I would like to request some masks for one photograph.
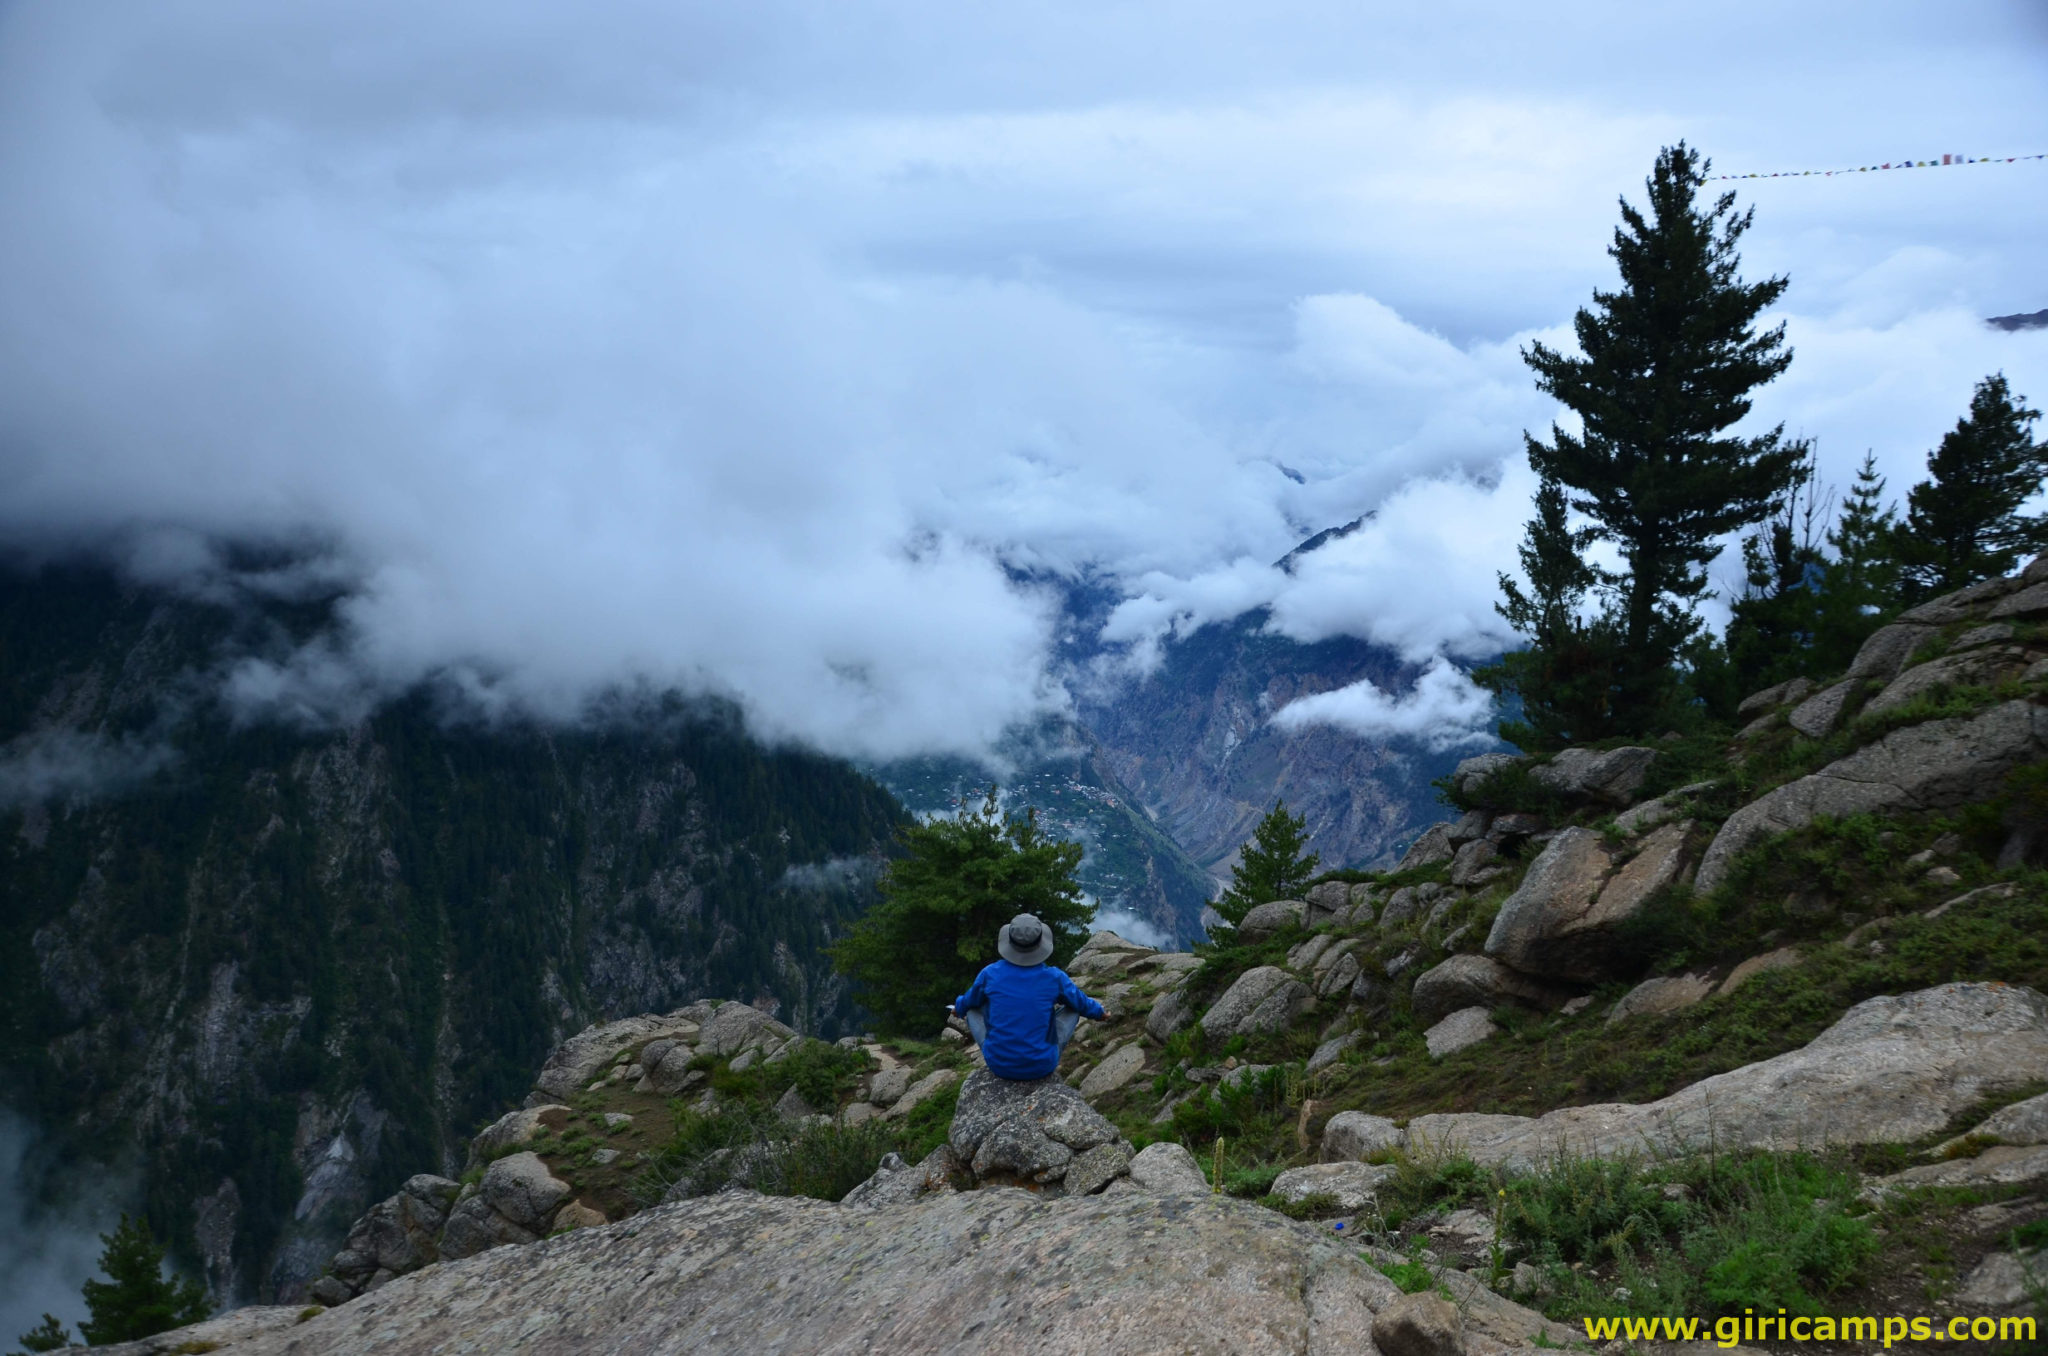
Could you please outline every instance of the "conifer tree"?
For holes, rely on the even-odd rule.
[[[1093,911],[1074,876],[1083,854],[1081,845],[1044,836],[1034,810],[1005,815],[991,786],[981,807],[898,830],[904,855],[891,862],[878,881],[881,898],[832,950],[837,968],[857,982],[863,1002],[884,1034],[928,1036],[944,1022],[944,1007],[967,987],[980,969],[996,959],[996,931],[1019,913],[1034,913],[1051,931],[1056,945],[1049,964],[1062,964],[1085,942]]]
[[[1570,528],[1564,488],[1553,478],[1542,478],[1534,499],[1536,515],[1527,525],[1518,553],[1528,591],[1506,572],[1497,576],[1504,599],[1494,609],[1531,643],[1526,649],[1505,653],[1498,663],[1474,670],[1473,681],[1497,693],[1521,698],[1521,720],[1502,722],[1500,737],[1525,749],[1552,748],[1577,740],[1599,738],[1610,718],[1615,651],[1611,625],[1580,618],[1581,603],[1598,578],[1582,556],[1592,530]]]
[[[1761,529],[1742,540],[1745,588],[1732,602],[1725,642],[1730,667],[1743,694],[1806,671],[1811,666],[1820,624],[1821,590],[1826,560],[1822,548],[1825,507],[1816,489],[1817,469],[1810,454],[1802,460],[1780,508]]]
[[[2031,426],[2041,415],[2013,395],[2002,372],[1981,380],[1973,393],[1969,412],[1942,440],[1928,460],[1929,479],[1910,488],[1905,522],[1896,539],[1898,555],[1910,588],[1917,594],[1946,592],[2011,570],[2023,554],[2048,547],[2048,516],[2022,515],[2019,508],[2040,489],[2048,465],[2048,450],[2032,441]]]
[[[1305,816],[1289,815],[1283,800],[1276,800],[1274,807],[1258,822],[1252,839],[1240,847],[1240,860],[1232,869],[1232,883],[1212,908],[1233,926],[1241,922],[1247,912],[1261,903],[1297,897],[1316,873],[1320,855],[1302,852],[1307,840]]]
[[[53,1315],[45,1312],[42,1317],[42,1323],[17,1338],[23,1349],[23,1353],[10,1353],[10,1356],[22,1356],[26,1353],[44,1353],[62,1350],[71,1344],[67,1330],[61,1321]]]
[[[1830,554],[1823,577],[1814,661],[1816,672],[1833,673],[1846,667],[1862,643],[1899,604],[1900,575],[1894,548],[1895,510],[1882,502],[1886,479],[1877,473],[1873,454],[1867,452],[1826,541]]]
[[[104,1246],[98,1264],[109,1280],[88,1279],[81,1289],[91,1317],[78,1325],[88,1344],[97,1346],[140,1339],[206,1319],[210,1312],[203,1288],[191,1278],[167,1278],[163,1273],[164,1249],[152,1239],[146,1221],[122,1215],[115,1231],[100,1236]]]
[[[1701,210],[1694,205],[1710,165],[1682,142],[1661,152],[1648,180],[1648,216],[1624,200],[1611,249],[1622,283],[1616,291],[1599,291],[1573,322],[1582,356],[1569,356],[1534,342],[1522,353],[1542,389],[1581,416],[1581,433],[1554,424],[1548,444],[1524,437],[1533,468],[1571,490],[1570,507],[1590,518],[1594,535],[1617,546],[1626,569],[1603,575],[1618,643],[1612,720],[1618,732],[1639,733],[1661,718],[1674,686],[1675,659],[1700,626],[1693,609],[1706,590],[1705,566],[1718,554],[1717,538],[1765,519],[1782,500],[1806,448],[1776,429],[1755,437],[1730,437],[1726,431],[1751,411],[1750,391],[1782,374],[1792,359],[1780,326],[1758,333],[1755,320],[1788,286],[1782,276],[1746,284],[1738,275],[1737,244],[1754,212],[1736,213],[1732,192]]]

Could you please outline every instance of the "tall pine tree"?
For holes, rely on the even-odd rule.
[[[1253,907],[1271,901],[1296,898],[1314,876],[1320,855],[1306,852],[1305,816],[1290,815],[1280,799],[1255,828],[1253,839],[1241,846],[1239,862],[1232,868],[1232,883],[1212,908],[1230,924],[1236,926]]]
[[[1580,617],[1581,604],[1598,579],[1582,555],[1592,535],[1590,529],[1570,527],[1566,495],[1558,480],[1543,478],[1534,497],[1536,516],[1528,523],[1518,552],[1528,591],[1506,572],[1497,577],[1504,598],[1494,608],[1516,631],[1530,639],[1528,648],[1504,654],[1498,663],[1473,671],[1474,682],[1504,696],[1511,693],[1521,700],[1521,719],[1501,723],[1500,737],[1526,749],[1548,749],[1602,736],[1610,722],[1616,646],[1610,624]]]
[[[1886,479],[1877,473],[1873,454],[1867,452],[1826,541],[1831,555],[1824,568],[1813,668],[1820,674],[1834,673],[1845,669],[1865,639],[1899,606],[1900,577],[1894,542],[1895,510],[1883,502]]]
[[[1694,206],[1709,165],[1682,142],[1659,153],[1648,186],[1648,216],[1624,201],[1611,249],[1622,281],[1618,291],[1599,291],[1573,322],[1582,356],[1570,356],[1533,342],[1522,354],[1544,390],[1581,416],[1580,434],[1554,425],[1549,443],[1524,438],[1537,474],[1571,490],[1570,507],[1590,517],[1594,535],[1617,546],[1626,569],[1605,575],[1618,640],[1611,720],[1617,733],[1641,733],[1666,716],[1679,653],[1700,627],[1694,608],[1706,590],[1705,566],[1719,553],[1718,538],[1769,517],[1791,484],[1806,446],[1784,438],[1782,426],[1755,437],[1728,437],[1727,430],[1751,411],[1750,391],[1782,374],[1792,359],[1781,326],[1759,333],[1754,322],[1788,285],[1783,277],[1745,284],[1738,275],[1737,244],[1754,212],[1736,213],[1732,192],[1702,210]]]
[[[88,1344],[98,1346],[137,1340],[203,1320],[211,1313],[202,1286],[189,1278],[166,1278],[162,1272],[164,1249],[154,1241],[145,1221],[122,1215],[115,1231],[100,1236],[104,1247],[98,1263],[108,1280],[89,1279],[81,1286],[91,1317],[78,1325]]]
[[[943,1008],[970,984],[976,972],[997,958],[996,935],[1017,913],[1033,913],[1051,930],[1056,946],[1049,963],[1061,964],[1081,947],[1094,912],[1074,876],[1084,851],[1079,844],[1046,837],[1039,828],[1035,811],[1004,815],[993,786],[981,807],[899,830],[904,855],[891,862],[878,881],[881,899],[833,950],[836,967],[856,981],[883,1034],[928,1036],[944,1022]]]
[[[2044,472],[2048,472],[2048,450],[2032,441],[2030,429],[2040,415],[2013,395],[2002,372],[1981,380],[1973,393],[1969,412],[1943,439],[1928,461],[1930,478],[1909,490],[1906,518],[1897,537],[1897,553],[1911,590],[1917,594],[1946,592],[2011,570],[2022,555],[2048,547],[2048,517],[2020,514],[2020,507],[2041,488]]]

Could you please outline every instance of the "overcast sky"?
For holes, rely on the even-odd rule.
[[[1128,591],[1111,633],[1141,660],[1160,635],[1264,603],[1295,637],[1352,634],[1463,663],[1504,643],[1490,602],[1529,508],[1520,434],[1553,418],[1516,354],[1611,280],[1607,238],[1660,146],[1684,137],[1732,172],[2048,151],[2048,7],[2037,3],[1670,4],[1058,3],[610,3],[15,0],[0,17],[0,542],[33,550],[91,546],[145,577],[222,589],[214,543],[236,537],[316,547],[306,571],[349,585],[348,631],[329,644],[234,671],[225,689],[247,712],[334,719],[426,674],[453,677],[486,700],[562,714],[605,685],[645,679],[737,694],[762,731],[864,756],[981,747],[1013,720],[1064,700],[1047,662],[1050,600],[1011,584],[1003,566],[1103,573]],[[1794,367],[1761,397],[1756,418],[1817,439],[1826,476],[1840,484],[1867,447],[1902,492],[1981,376],[2002,368],[2037,405],[2048,398],[2048,332],[1993,332],[1982,317],[2048,307],[2048,162],[1738,184],[1755,213],[1747,273],[1785,272]],[[1438,662],[1416,694],[1354,694],[1311,715],[1413,735],[1484,720],[1454,666]],[[1264,568],[1303,535],[1377,507],[1379,518],[1289,579]]]

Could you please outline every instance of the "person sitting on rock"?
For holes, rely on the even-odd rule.
[[[967,991],[948,1009],[964,1017],[992,1076],[1017,1081],[1032,1081],[1053,1075],[1082,1015],[1099,1021],[1104,1015],[1102,1005],[1082,992],[1065,972],[1045,964],[1055,947],[1051,931],[1035,915],[1019,914],[997,933],[998,960],[983,968]]]

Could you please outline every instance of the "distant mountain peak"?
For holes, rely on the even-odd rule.
[[[2018,313],[1988,318],[1987,323],[1992,326],[2009,332],[2030,329],[2048,328],[2048,308],[2031,313]]]

